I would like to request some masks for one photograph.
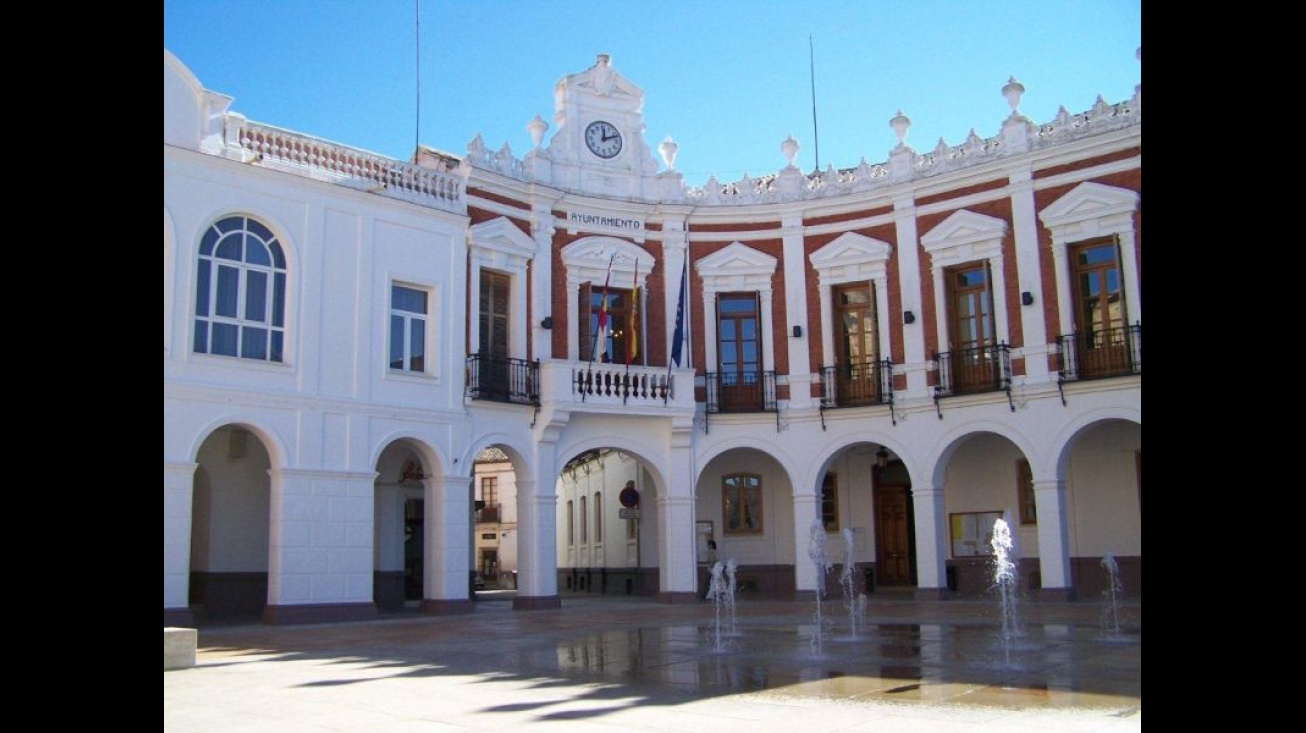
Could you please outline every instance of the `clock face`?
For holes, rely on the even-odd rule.
[[[595,121],[586,128],[584,136],[587,145],[591,152],[600,157],[607,159],[615,156],[622,150],[623,140],[621,134],[613,124],[605,121]]]

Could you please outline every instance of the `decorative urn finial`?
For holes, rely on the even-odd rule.
[[[890,127],[892,128],[898,140],[898,145],[901,146],[905,145],[906,138],[911,122],[910,118],[904,115],[903,111],[899,109],[896,115],[889,122]]]
[[[1025,87],[1012,76],[1010,76],[1007,84],[1002,89],[1002,94],[1006,99],[1012,111],[1013,116],[1018,115],[1018,109],[1022,96],[1025,91]]]
[[[673,140],[671,136],[667,136],[660,144],[658,149],[668,170],[674,169],[675,160],[678,150],[678,144]]]
[[[548,124],[538,114],[527,124],[527,129],[533,142],[535,149],[539,148],[545,132],[548,128]]]
[[[780,147],[789,167],[793,167],[798,152],[801,146],[790,134],[782,143]]]

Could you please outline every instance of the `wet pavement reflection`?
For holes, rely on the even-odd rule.
[[[333,723],[321,730],[421,729],[420,722],[512,728],[515,723],[578,720],[618,727],[637,711],[644,730],[704,729],[702,719],[753,720],[755,730],[840,730],[845,716],[884,723],[866,730],[894,730],[887,720],[957,720],[978,731],[987,714],[1009,723],[1016,712],[1073,713],[1101,723],[1084,730],[1141,730],[1141,602],[1124,608],[1121,628],[1107,637],[1098,623],[1099,611],[1092,603],[1025,604],[1020,633],[1004,638],[1000,617],[989,604],[967,601],[872,601],[854,633],[847,617],[824,615],[818,628],[807,603],[741,600],[729,633],[717,634],[710,605],[661,605],[643,599],[588,598],[564,598],[563,609],[514,611],[506,604],[478,603],[474,613],[451,617],[404,616],[359,623],[297,627],[241,626],[201,630],[197,667],[165,673],[165,730],[234,730],[224,718],[244,709],[250,730],[273,730],[298,708],[295,730],[319,730],[303,720]],[[351,692],[327,701],[305,692],[322,686]],[[923,728],[904,722],[902,731],[952,730],[947,722]],[[1065,728],[1053,719],[1026,725],[1031,730]],[[359,721],[356,728],[340,724],[354,719],[335,707],[344,705]],[[264,710],[259,700],[280,700]],[[822,644],[811,643],[819,628]]]

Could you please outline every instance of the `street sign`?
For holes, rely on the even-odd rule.
[[[619,511],[619,519],[641,519],[641,510],[637,508],[621,508]]]

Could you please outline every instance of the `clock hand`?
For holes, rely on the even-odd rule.
[[[620,135],[616,134],[609,135],[605,133],[602,138],[602,141],[605,141],[618,138]]]

